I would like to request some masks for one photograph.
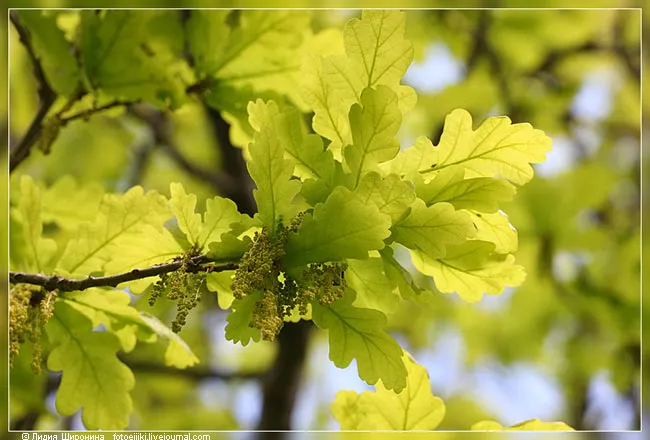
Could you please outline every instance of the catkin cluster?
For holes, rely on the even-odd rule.
[[[171,325],[171,330],[177,333],[180,332],[186,323],[186,319],[190,311],[197,307],[201,297],[201,288],[206,279],[206,272],[190,271],[190,262],[193,254],[189,254],[182,257],[182,263],[180,268],[176,271],[160,275],[159,279],[152,287],[151,294],[149,298],[149,303],[152,307],[159,298],[164,295],[169,299],[177,303],[177,314]]]
[[[263,297],[255,305],[250,325],[260,330],[263,339],[273,341],[284,325],[284,319],[289,317],[295,309],[302,315],[307,314],[308,303],[316,299],[321,305],[328,306],[342,296],[346,286],[343,274],[348,266],[344,263],[323,263],[310,265],[297,281],[284,271],[280,260],[285,255],[284,247],[290,233],[298,231],[303,215],[302,213],[293,219],[288,228],[280,223],[275,234],[271,235],[267,227],[254,234],[253,244],[243,257],[235,273],[232,284],[233,296],[239,300],[254,292],[263,292]]]
[[[27,340],[31,341],[33,348],[32,369],[37,374],[42,373],[42,359],[41,330],[53,315],[56,291],[49,291],[24,284],[13,285],[10,291],[10,321],[9,332],[10,366],[13,366],[13,358],[19,354],[21,345]]]

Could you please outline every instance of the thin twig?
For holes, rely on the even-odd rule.
[[[70,122],[75,120],[80,119],[88,118],[94,114],[117,107],[122,106],[126,106],[136,103],[133,101],[125,101],[117,100],[101,106],[88,109],[80,111],[71,115],[59,118],[63,126]]]
[[[10,154],[10,173],[29,156],[31,149],[40,137],[43,122],[56,99],[57,95],[51,87],[46,78],[41,64],[32,47],[30,34],[27,30],[20,22],[17,11],[10,11],[10,19],[19,35],[20,40],[26,49],[33,66],[34,74],[39,85],[38,90],[40,105],[38,112],[32,121],[25,135],[15,148],[12,148]]]
[[[44,287],[48,290],[71,291],[76,291],[83,290],[94,287],[117,287],[119,284],[136,280],[160,275],[178,270],[183,264],[183,260],[179,260],[168,263],[164,263],[152,266],[142,269],[134,269],[128,272],[115,275],[99,277],[89,276],[80,280],[61,277],[60,275],[51,275],[35,274],[20,272],[9,272],[9,278],[11,283],[19,283],[30,284]],[[207,255],[200,255],[190,259],[188,271],[207,271],[218,272],[230,270],[234,270],[238,267],[237,264],[228,264],[217,266],[210,266],[204,267],[199,265],[209,262]]]

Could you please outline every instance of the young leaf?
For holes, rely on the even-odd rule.
[[[187,344],[179,335],[175,333],[164,324],[156,317],[140,311],[141,318],[149,327],[153,331],[161,338],[168,342],[164,357],[165,365],[177,368],[182,369],[198,364],[199,360],[195,355]]]
[[[232,303],[232,311],[227,318],[228,323],[226,327],[226,339],[230,340],[234,343],[241,342],[242,346],[246,346],[251,340],[258,343],[261,338],[261,331],[251,325],[253,313],[255,305],[263,296],[262,292],[255,292],[246,296],[242,299],[235,299]]]
[[[231,230],[234,225],[243,220],[244,217],[237,211],[237,206],[232,200],[218,197],[206,200],[206,211],[204,215],[204,219],[199,234],[199,242],[200,250],[206,250],[206,245],[215,242],[219,242],[223,234]]]
[[[296,57],[296,53],[302,43],[305,32],[309,27],[310,15],[308,11],[268,11],[247,10],[231,12],[228,18],[233,25],[224,43],[210,41],[216,50],[209,49],[211,54],[207,59],[208,63],[202,67],[207,76],[215,77],[221,82],[240,84],[250,84],[257,90],[271,89],[281,93],[295,92],[294,87],[300,65]],[[213,31],[212,37],[225,37],[224,31]],[[190,36],[191,45],[204,44],[205,40],[193,41],[193,35]],[[214,22],[220,20],[221,16],[212,20],[210,25],[224,26]],[[216,11],[201,11],[202,15],[211,15]],[[195,36],[202,37],[201,33]]]
[[[348,118],[349,106],[355,101],[346,100],[332,85],[328,83],[323,72],[323,64],[328,62],[312,54],[307,54],[304,59],[301,71],[301,96],[310,108],[314,110],[314,116],[312,122],[312,126],[315,132],[332,141],[328,148],[340,159],[342,146],[352,143]]]
[[[304,135],[300,114],[291,106],[280,110],[274,100],[266,103],[259,99],[255,102],[249,104],[250,123],[258,132],[266,124],[283,146],[285,151],[285,156],[295,164],[293,174],[299,177],[303,180],[311,178],[316,179],[330,179],[334,171],[334,160],[331,152],[324,149],[321,137],[313,134]]]
[[[511,124],[509,117],[492,117],[483,122],[477,130],[473,132],[471,115],[463,109],[456,109],[446,117],[443,132],[438,146],[433,149],[432,156],[434,167],[423,173],[436,173],[448,167],[462,167],[465,171],[465,177],[501,177],[517,185],[523,185],[533,178],[533,170],[529,163],[538,163],[545,160],[545,153],[551,150],[551,139],[540,130],[535,129],[528,123]]]
[[[284,150],[282,141],[277,135],[271,123],[265,123],[255,135],[255,141],[249,145],[251,160],[247,163],[250,174],[257,186],[254,194],[258,207],[259,217],[273,234],[282,218],[291,219],[297,214],[299,208],[292,202],[300,190],[300,183],[290,179],[293,174],[293,165],[291,161],[284,158]],[[255,108],[249,104],[249,112]]]
[[[181,230],[186,236],[191,245],[198,245],[201,228],[201,215],[195,212],[197,199],[194,194],[187,195],[181,183],[170,183],[170,204],[172,211],[176,217],[178,225]]]
[[[390,216],[394,223],[404,215],[408,208],[415,200],[416,196],[412,185],[409,183],[400,179],[396,174],[390,174],[384,177],[375,172],[370,172],[363,177],[354,192],[365,203],[373,203],[378,207],[379,211]]]
[[[24,258],[21,264],[25,270],[36,272],[46,272],[50,270],[53,263],[53,259],[56,253],[57,247],[56,242],[51,239],[42,238],[43,226],[41,216],[41,194],[39,189],[30,176],[23,175],[20,182],[21,196],[18,205],[18,209],[13,212],[19,217],[22,230],[22,245],[21,247],[24,252]]]
[[[22,25],[29,31],[31,45],[37,58],[39,59],[48,82],[54,91],[61,95],[70,97],[79,89],[81,77],[77,62],[73,55],[69,44],[66,40],[63,32],[56,24],[56,13],[34,10],[21,10],[19,14],[19,19]]]
[[[222,310],[226,310],[230,308],[234,299],[231,287],[232,281],[235,271],[224,271],[222,272],[216,272],[208,273],[206,279],[206,285],[207,289],[217,294],[218,305]]]
[[[56,409],[62,416],[71,416],[81,408],[83,425],[88,429],[120,430],[128,427],[129,417],[133,407],[129,392],[134,387],[135,381],[131,370],[116,358],[116,353],[120,347],[118,340],[113,334],[106,332],[96,332],[92,330],[91,320],[76,311],[67,303],[58,300],[54,315],[45,328],[54,347],[47,360],[48,370],[63,373],[60,385],[56,394]]]
[[[230,233],[223,233],[219,242],[212,242],[209,246],[210,250],[208,253],[208,257],[212,260],[221,263],[238,262],[250,247],[252,243],[252,240],[246,236],[241,239],[239,239]]]
[[[493,421],[484,421],[473,424],[470,430],[477,431],[500,431],[504,430],[509,431],[573,431],[574,429],[568,425],[562,422],[543,422],[538,419],[534,419],[522,422],[521,422],[510,427],[503,427],[500,423]]]
[[[320,328],[329,330],[330,358],[338,368],[346,368],[355,357],[356,359],[360,378],[370,384],[374,384],[381,379],[383,386],[400,393],[406,386],[407,371],[402,360],[402,351],[398,343],[382,329],[387,322],[385,315],[377,310],[356,307],[352,306],[355,294],[353,290],[348,290],[344,297],[335,302],[329,307],[323,307],[316,301],[312,302],[312,318],[315,324]]]
[[[363,260],[348,260],[348,269],[346,270],[345,277],[349,287],[357,293],[354,305],[356,307],[374,309],[378,310],[388,315],[395,312],[400,298],[393,292],[393,288],[390,281],[383,271],[383,263],[381,259],[376,257]]]
[[[501,211],[487,214],[469,210],[468,212],[476,228],[476,232],[473,239],[494,243],[495,247],[494,252],[505,254],[515,252],[518,246],[518,237],[516,229],[510,223],[507,215]]]
[[[456,167],[450,167],[437,173],[433,180],[425,184],[421,176],[414,174],[413,179],[417,196],[428,205],[440,202],[449,202],[457,209],[468,209],[485,213],[492,213],[498,211],[500,202],[511,200],[516,191],[515,187],[506,181],[488,177],[483,177],[464,179],[464,169]]]
[[[171,261],[175,257],[179,256],[185,251],[168,229],[145,225],[140,230],[137,240],[120,241],[119,252],[114,252],[104,267],[105,275],[111,275],[124,273],[134,269],[139,269]],[[132,281],[127,283],[131,293],[141,293],[157,279],[153,277],[149,277]]]
[[[420,289],[418,287],[413,281],[410,273],[400,265],[393,255],[393,249],[387,246],[379,252],[384,264],[384,271],[386,275],[391,282],[393,287],[398,289],[403,299],[408,299],[414,297],[420,293]]]
[[[156,338],[155,334],[142,318],[136,308],[130,306],[130,297],[126,292],[93,288],[80,292],[70,292],[61,300],[90,319],[94,328],[103,324],[107,330],[116,335],[120,341],[123,351],[130,352],[135,346],[138,339],[148,342],[153,342]]]
[[[375,392],[368,391],[358,394],[352,391],[339,391],[331,407],[333,414],[340,424],[342,430],[389,430],[393,431],[432,430],[438,426],[444,417],[445,413],[445,405],[440,398],[432,394],[428,373],[425,368],[415,362],[408,353],[404,352],[404,361],[408,374],[406,389],[398,394],[385,388],[381,380],[377,383]]]
[[[399,143],[395,138],[401,124],[401,116],[397,104],[397,95],[387,86],[378,86],[376,90],[371,88],[364,89],[360,99],[361,105],[355,103],[351,109],[349,115],[350,124],[353,141],[352,145],[345,147],[344,152],[345,161],[354,177],[354,187],[358,186],[360,180],[365,171],[375,169],[378,164],[393,159],[399,150]]]
[[[100,213],[94,222],[81,225],[75,238],[70,240],[56,269],[72,274],[87,274],[104,269],[104,265],[119,254],[121,246],[127,243],[137,243],[141,240],[147,240],[148,231],[144,226],[149,225],[159,228],[169,218],[170,214],[166,199],[153,190],[145,194],[141,186],[135,186],[124,195],[109,194],[105,195],[100,208]]]
[[[451,204],[442,202],[427,207],[422,200],[416,199],[408,216],[394,224],[391,228],[394,240],[413,250],[419,250],[433,258],[444,256],[446,246],[461,244],[475,232],[468,213],[454,210]]]
[[[234,11],[228,10],[191,10],[189,19],[186,24],[186,38],[189,51],[192,57],[194,67],[199,78],[204,78],[208,76],[217,69],[220,62],[220,58],[228,45],[228,38],[231,32],[231,28],[227,22],[227,18]]]
[[[425,136],[419,136],[413,145],[400,151],[394,159],[382,165],[384,169],[401,176],[411,176],[416,173],[425,171],[431,168],[435,162],[434,147],[430,139]]]
[[[59,179],[50,187],[43,191],[42,196],[42,214],[43,222],[53,222],[63,229],[74,231],[83,223],[94,219],[98,213],[104,190],[100,183],[94,182],[85,183],[82,185],[78,184],[73,177],[69,175],[65,175]],[[67,203],[60,203],[63,199]]]
[[[336,187],[324,203],[316,206],[312,215],[307,213],[303,219],[298,233],[290,235],[286,245],[286,254],[284,261],[287,267],[294,267],[316,262],[336,261],[348,258],[362,259],[367,257],[368,251],[381,249],[385,246],[383,240],[389,236],[390,218],[380,212],[374,204],[366,204],[347,189],[342,187]]]
[[[438,290],[444,293],[456,293],[467,302],[475,302],[481,299],[483,293],[490,294],[500,294],[507,285],[513,287],[521,284],[526,276],[522,267],[514,264],[514,255],[502,255],[494,253],[494,244],[476,240],[470,240],[458,246],[448,246],[445,258],[434,259],[419,251],[411,251],[413,263],[417,269],[425,275],[432,276]]]
[[[328,148],[338,157],[343,146],[350,144],[350,133],[347,121],[349,109],[352,104],[361,102],[362,91],[368,87],[386,86],[403,99],[399,109],[405,111],[415,103],[413,89],[398,85],[413,57],[412,45],[404,39],[405,27],[405,15],[397,11],[377,11],[363,10],[361,20],[353,19],[346,26],[344,33],[345,56],[332,55],[322,59],[308,57],[303,64],[301,89],[303,98],[314,111],[313,126],[316,132],[332,141]]]
[[[80,15],[81,57],[85,75],[93,89],[98,89],[115,98],[134,101],[141,100],[154,103],[161,107],[178,108],[186,98],[184,87],[177,75],[180,63],[173,53],[169,53],[170,44],[155,44],[162,32],[168,41],[182,41],[183,37],[180,17],[173,15],[175,19],[167,20],[162,30],[156,19],[168,11],[137,11],[111,10],[98,14],[94,11],[82,11]]]

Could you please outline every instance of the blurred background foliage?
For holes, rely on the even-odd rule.
[[[507,115],[515,122],[528,122],[552,136],[555,145],[546,162],[536,168],[536,176],[505,209],[519,233],[518,262],[527,269],[527,281],[520,287],[470,305],[451,295],[426,296],[416,304],[406,304],[389,317],[392,333],[430,373],[433,391],[447,403],[447,414],[440,429],[467,429],[476,421],[493,418],[506,425],[536,417],[564,421],[578,429],[638,429],[640,422],[640,361],[650,362],[650,349],[640,347],[640,309],[650,313],[650,303],[640,297],[641,82],[640,67],[641,10],[412,10],[407,13],[407,34],[414,45],[416,58],[404,80],[418,91],[418,104],[405,118],[400,136],[403,149],[423,134],[438,142],[445,115],[455,108],[468,109],[477,123],[492,115]],[[169,181],[180,181],[201,200],[216,194],[208,172],[225,166],[217,128],[203,104],[191,100],[175,111],[161,113],[169,137],[163,138],[155,120],[139,118],[120,107],[65,126],[47,154],[35,150],[11,176],[12,183],[22,174],[30,174],[48,186],[71,174],[81,187],[98,182],[107,191],[123,191],[136,184],[167,194]],[[128,357],[137,378],[132,429],[254,429],[261,407],[260,377],[272,363],[278,347],[270,342],[236,347],[224,339],[225,314],[216,305],[216,298],[206,297],[181,334],[203,363],[200,368],[176,372],[158,367],[155,347],[140,347]],[[294,429],[339,429],[328,408],[339,389],[369,390],[357,376],[355,365],[340,371],[328,361],[325,335],[312,332],[307,363],[292,420]],[[56,378],[31,374],[29,349],[24,349],[11,372],[10,421],[16,429],[81,429],[80,417],[60,418],[53,409]],[[38,109],[37,84],[28,55],[10,26],[10,143],[21,140]],[[315,33],[330,27],[340,28],[357,10],[313,12],[311,25]],[[180,11],[162,12],[166,24],[150,33],[153,43],[183,29]],[[77,11],[56,12],[59,27],[74,29]],[[242,109],[250,98],[268,92],[256,84],[251,96],[240,96]],[[171,319],[172,309],[162,302],[153,313]],[[48,1],[40,6],[65,7],[67,1]],[[567,2],[549,1],[540,6],[561,7]],[[641,7],[632,1],[607,6]],[[649,111],[646,86],[643,102],[646,116]],[[236,127],[236,109],[230,109],[231,123]],[[518,2],[505,2],[499,6],[523,6]],[[236,144],[238,134],[232,129],[230,138]],[[574,6],[601,6],[588,1]],[[183,6],[206,6],[194,1]],[[431,286],[429,278],[416,281]],[[644,396],[648,396],[646,369]],[[644,28],[650,15],[644,11]],[[439,1],[441,7],[456,7]]]

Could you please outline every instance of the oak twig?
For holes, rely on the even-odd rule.
[[[83,290],[94,287],[116,287],[122,283],[155,276],[175,271],[179,269],[183,263],[182,259],[168,263],[164,263],[155,265],[142,269],[134,269],[128,272],[115,275],[97,277],[89,276],[81,280],[67,278],[57,275],[34,274],[21,272],[9,272],[9,278],[11,283],[21,283],[41,286],[48,290],[71,291],[76,291]],[[200,265],[209,262],[207,255],[200,255],[190,259],[190,262],[188,270],[197,272],[202,271],[220,272],[230,270],[235,270],[238,266],[233,263],[216,266],[202,266]]]
[[[38,83],[38,93],[40,104],[39,110],[30,125],[25,135],[17,145],[10,150],[10,173],[29,156],[31,148],[38,141],[42,128],[42,123],[56,100],[57,95],[48,82],[46,78],[41,64],[31,44],[31,37],[28,31],[20,22],[17,11],[10,11],[10,19],[19,36],[20,40],[24,46],[32,63],[34,74]]]

